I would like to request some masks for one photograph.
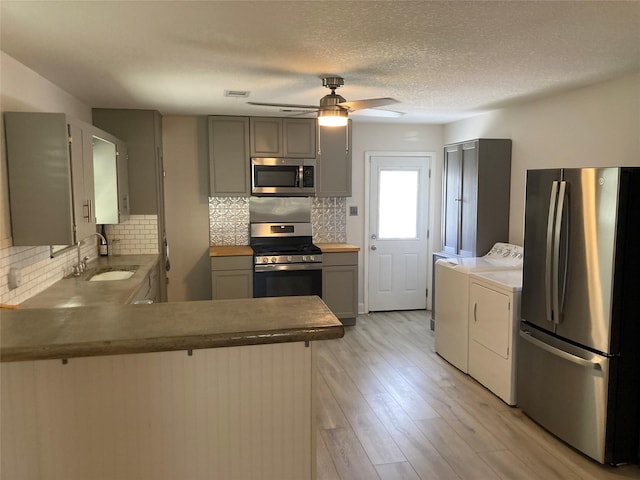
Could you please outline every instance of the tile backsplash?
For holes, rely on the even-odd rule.
[[[110,254],[130,255],[135,254],[159,254],[158,247],[157,215],[130,215],[127,221],[117,224],[105,226],[105,230],[106,236],[109,242]]]
[[[54,258],[50,257],[50,246],[20,247],[9,246],[0,250],[0,303],[13,304],[19,304],[44,290],[59,280],[72,274],[73,267],[77,262],[77,250],[73,248],[60,254]],[[157,228],[157,215],[131,215],[127,221],[117,225],[107,225],[105,229],[109,241],[116,240],[120,248],[120,255],[158,253]],[[87,256],[91,260],[97,257],[97,236],[91,241],[85,241],[81,247],[81,257]],[[9,289],[9,270],[14,267],[23,281],[18,288]]]
[[[209,197],[210,245],[220,246],[229,245],[249,245],[249,197]],[[346,242],[346,198],[340,197],[329,197],[327,198],[313,198],[311,212],[311,219],[313,230],[313,242]]]

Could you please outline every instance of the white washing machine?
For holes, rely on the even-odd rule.
[[[516,405],[516,351],[520,312],[520,301],[522,286],[522,269],[501,271],[475,272],[469,274],[469,349],[468,358],[469,374],[508,404]]]
[[[438,354],[461,371],[468,374],[469,292],[469,273],[476,272],[516,269],[522,269],[523,251],[522,247],[506,243],[496,243],[484,257],[466,257],[441,259],[436,262],[436,294],[437,314],[435,324],[435,349]]]

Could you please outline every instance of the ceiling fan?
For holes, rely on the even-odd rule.
[[[318,112],[318,123],[322,126],[346,126],[348,119],[348,113],[358,110],[374,108],[398,103],[398,101],[392,98],[380,98],[348,101],[340,95],[335,93],[336,89],[344,85],[344,81],[343,77],[334,76],[322,78],[323,86],[329,88],[332,92],[320,99],[319,105],[308,105],[286,104],[254,102],[246,102],[252,105],[277,107],[306,110],[314,110]]]

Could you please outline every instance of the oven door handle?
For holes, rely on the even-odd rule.
[[[313,270],[322,270],[322,263],[305,263],[303,264],[275,264],[255,265],[254,270],[255,273],[261,273],[277,271],[290,271]]]

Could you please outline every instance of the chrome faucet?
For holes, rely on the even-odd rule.
[[[98,236],[104,243],[108,243],[107,242],[106,238],[101,234],[97,232],[91,234],[83,239],[77,242],[76,247],[77,245],[77,258],[78,262],[73,268],[73,275],[78,276],[85,271],[86,267],[86,263],[89,258],[85,256],[82,260],[80,250],[82,243],[89,238],[94,236]]]

